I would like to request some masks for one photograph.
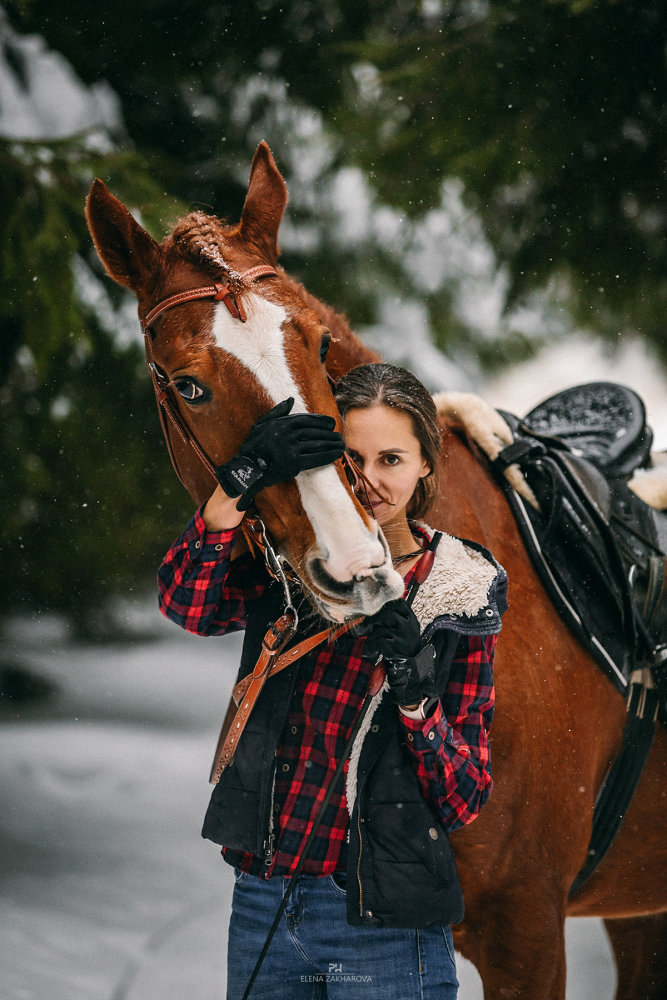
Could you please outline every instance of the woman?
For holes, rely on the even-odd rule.
[[[444,535],[431,572],[410,606],[393,600],[355,630],[324,644],[267,682],[237,748],[233,762],[214,789],[202,834],[220,845],[236,876],[228,945],[228,1000],[241,998],[287,886],[292,886],[288,905],[253,987],[252,998],[453,998],[458,994],[450,924],[462,920],[463,903],[447,833],[473,821],[491,790],[488,737],[493,711],[492,660],[505,602],[506,574],[485,549]],[[261,564],[247,555],[232,560],[230,554],[245,509],[259,489],[340,457],[343,444],[330,417],[292,414],[286,401],[255,425],[239,455],[217,470],[220,485],[169,552],[159,572],[162,612],[185,628],[207,636],[246,628],[239,678],[252,671],[267,624],[280,613],[280,594]],[[433,531],[419,522],[434,499],[440,436],[433,399],[409,371],[384,364],[354,368],[335,387],[348,453],[362,474],[360,497],[379,522],[407,587]],[[320,804],[348,740],[378,658],[388,674],[355,741],[344,783],[332,796],[297,882],[290,884]],[[312,617],[301,628],[314,629]]]

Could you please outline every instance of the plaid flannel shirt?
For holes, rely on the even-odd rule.
[[[223,848],[227,862],[261,877],[293,874],[318,808],[345,746],[365,694],[373,664],[363,657],[365,637],[346,634],[332,644],[322,644],[301,660],[298,677],[277,754],[273,806],[275,848],[268,868],[263,858]],[[492,720],[494,700],[492,668],[496,636],[461,636],[451,668],[446,694],[428,719],[416,722],[396,711],[405,734],[405,743],[423,794],[449,832],[475,819],[491,790],[488,732]],[[183,628],[206,637],[244,629],[255,605],[270,582],[262,563],[246,554],[231,560],[231,550],[239,529],[216,532],[207,531],[199,510],[165,557],[158,574],[161,613]],[[333,795],[303,871],[322,876],[345,869],[349,818],[344,790]]]

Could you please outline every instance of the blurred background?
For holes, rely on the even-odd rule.
[[[353,327],[388,360],[406,364],[433,389],[471,390],[520,415],[561,387],[598,379],[625,382],[643,396],[658,448],[667,449],[666,69],[667,8],[650,0],[421,0],[131,0],[0,0],[0,422],[0,553],[7,589],[0,614],[1,861],[6,933],[0,957],[5,998],[103,998],[184,996],[173,973],[161,984],[165,951],[190,955],[203,940],[222,970],[224,935],[215,852],[197,842],[211,747],[238,651],[233,639],[209,646],[160,621],[153,592],[156,567],[193,506],[171,471],[145,366],[134,299],[103,276],[85,226],[83,206],[92,178],[100,176],[157,239],[191,208],[238,219],[255,145],[267,139],[289,188],[290,201],[281,232],[282,264],[316,294],[347,314]],[[568,998],[612,996],[613,974],[598,926],[578,920]],[[198,997],[221,996],[220,979],[204,961]],[[472,974],[461,1000],[482,996]]]

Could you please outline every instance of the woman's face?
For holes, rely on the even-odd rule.
[[[415,434],[411,417],[406,412],[380,404],[367,408],[354,408],[347,411],[344,418],[344,436],[347,451],[373,485],[392,505],[379,500],[373,493],[369,493],[372,514],[381,526],[406,519],[406,509],[419,479],[431,472],[430,467],[423,457],[420,443]],[[363,491],[359,498],[365,503]]]

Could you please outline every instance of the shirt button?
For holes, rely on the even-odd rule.
[[[432,741],[435,737],[435,734],[433,730],[431,730],[428,734],[428,739]]]
[[[409,742],[413,742],[414,740],[414,736],[412,732],[408,732],[407,734],[407,738]]]
[[[199,539],[195,543],[195,548],[198,549],[201,547],[201,543]]]
[[[431,826],[428,830],[429,835],[433,841],[439,840],[438,839],[439,835],[437,829]]]
[[[289,771],[290,767],[291,766],[287,763],[284,763],[282,766],[282,771],[285,772]]]
[[[219,551],[223,549],[223,544],[221,543],[217,543],[215,546],[215,550],[218,551]]]
[[[290,732],[293,734],[297,734],[298,730],[297,731],[297,726],[293,725],[290,728]]]

